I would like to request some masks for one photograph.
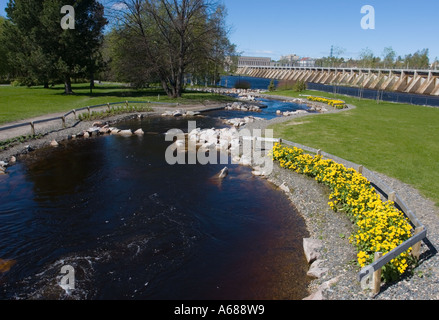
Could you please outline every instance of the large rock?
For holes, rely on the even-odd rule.
[[[118,135],[125,136],[129,136],[133,135],[133,132],[129,129],[127,130],[120,130],[118,133]]]
[[[52,140],[50,144],[52,147],[58,147],[59,145],[57,141],[56,140]]]
[[[316,291],[309,296],[303,299],[304,300],[312,300],[316,301],[320,300],[324,300],[323,293],[324,291],[330,289],[332,285],[333,286],[339,281],[340,277],[336,277],[336,278],[330,280],[324,283],[318,287]]]
[[[315,260],[311,265],[311,266],[307,274],[309,277],[313,277],[319,279],[329,271],[329,270],[330,269],[321,267],[321,265],[323,262],[323,260]]]
[[[308,238],[304,238],[303,241],[303,247],[306,259],[307,259],[308,263],[312,263],[320,257],[320,250],[323,245],[321,241],[316,239]]]

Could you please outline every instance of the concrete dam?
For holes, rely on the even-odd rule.
[[[343,86],[377,90],[389,91],[436,96],[439,96],[439,70],[410,70],[388,69],[348,68],[297,67],[251,66],[238,67],[237,74],[246,76],[279,80],[298,81],[302,81],[321,84]]]

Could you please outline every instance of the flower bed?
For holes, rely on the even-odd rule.
[[[324,103],[329,105],[338,109],[342,109],[346,108],[346,104],[344,101],[336,99],[331,99],[319,97],[318,97],[311,96],[307,97],[308,101],[311,101]]]
[[[383,202],[379,195],[368,180],[354,169],[347,168],[343,165],[330,160],[324,160],[320,155],[312,156],[295,147],[291,148],[276,144],[273,149],[272,154],[273,160],[279,161],[280,166],[314,178],[315,180],[328,186],[331,192],[329,206],[335,211],[345,212],[354,225],[354,231],[350,238],[350,242],[357,247],[357,263],[361,268],[373,262],[375,252],[381,252],[385,255],[398,246],[409,239],[412,235],[412,227],[409,221],[401,211],[395,208],[394,203],[389,201]],[[393,281],[397,279],[415,264],[415,260],[410,254],[410,249],[394,259],[383,268],[383,273],[384,280]]]

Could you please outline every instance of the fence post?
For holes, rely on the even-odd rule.
[[[76,120],[77,118],[76,111],[74,108],[72,111],[74,115],[74,119]]]
[[[372,293],[374,296],[378,294],[380,292],[381,284],[381,278],[382,270],[381,268],[373,273],[373,284]],[[381,252],[377,252],[374,256],[374,261],[376,261],[381,258],[382,258],[383,254]]]
[[[394,202],[396,201],[396,194],[395,192],[391,192],[390,194],[389,192],[388,199],[389,201]]]
[[[319,149],[317,152],[317,155],[320,156],[322,155],[322,150]]]
[[[31,133],[34,137],[35,135],[35,130],[34,123],[32,122],[30,122],[31,129]]]
[[[89,118],[91,115],[91,111],[89,106],[87,107]]]
[[[421,242],[417,242],[412,248],[412,255],[415,259],[419,260],[420,256]],[[414,236],[415,236],[423,231],[425,229],[422,227],[417,227],[415,230]]]
[[[358,169],[358,172],[361,174],[363,174],[364,166],[360,165]]]
[[[111,111],[110,103],[107,103],[108,112],[109,111]]]
[[[61,117],[62,123],[63,128],[66,128],[66,121],[65,116],[63,116]]]

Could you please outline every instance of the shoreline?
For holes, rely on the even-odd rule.
[[[283,185],[288,187],[289,192],[285,192],[290,201],[304,220],[311,238],[321,240],[323,245],[320,251],[323,266],[329,270],[320,278],[311,280],[307,289],[311,295],[305,299],[318,300],[388,300],[413,299],[417,300],[432,299],[439,299],[439,286],[434,284],[439,282],[439,258],[436,254],[431,255],[431,248],[423,243],[421,250],[421,265],[417,268],[413,276],[403,278],[400,282],[393,284],[384,284],[381,293],[373,298],[361,289],[360,283],[356,279],[359,269],[353,262],[356,256],[354,245],[350,244],[348,239],[353,226],[347,217],[340,213],[334,213],[327,204],[329,192],[324,186],[305,176],[280,168],[278,164],[274,162],[274,171],[265,178],[279,189]],[[410,186],[390,177],[377,173],[382,179],[405,199],[409,199],[408,203],[430,232],[428,238],[433,247],[439,248],[439,208],[435,207],[434,203],[420,195],[419,191]],[[27,153],[25,146],[30,145],[35,149],[49,146],[52,140],[60,141],[69,139],[71,135],[91,127],[94,121],[80,122],[74,127],[54,131],[39,139],[21,143],[9,149],[0,152],[0,160],[9,161],[10,156],[19,156]],[[122,114],[102,119],[105,123],[114,124],[125,120],[139,117],[160,116],[167,107],[160,107],[151,112]],[[299,114],[291,116],[275,118],[271,120],[263,120],[250,123],[243,127],[247,129],[265,129],[271,124],[288,121],[295,118],[317,115],[319,114]],[[180,109],[202,112],[213,110],[224,107],[223,103],[208,105],[185,106]],[[350,109],[332,110],[334,112],[342,112]]]

